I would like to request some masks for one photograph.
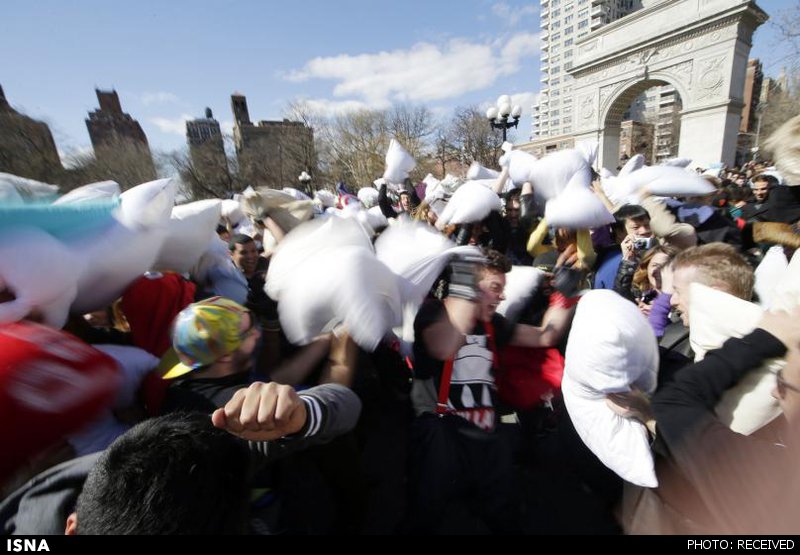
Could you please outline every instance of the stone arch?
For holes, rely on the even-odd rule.
[[[620,130],[623,114],[631,104],[639,95],[653,87],[672,85],[681,99],[683,108],[687,108],[688,93],[685,84],[675,77],[663,72],[659,72],[654,74],[626,80],[611,87],[611,91],[605,99],[601,97],[600,101],[599,120],[603,129],[600,162],[600,166],[608,168],[613,170],[619,161]]]

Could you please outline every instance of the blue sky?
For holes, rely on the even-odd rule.
[[[386,106],[397,100],[426,105],[437,115],[446,116],[456,106],[492,101],[502,93],[512,94],[527,114],[539,84],[538,1],[504,0],[327,0],[277,1],[221,0],[112,2],[108,0],[3,0],[0,10],[0,82],[12,106],[50,124],[60,151],[80,150],[90,144],[83,118],[97,106],[94,87],[117,89],[124,110],[140,121],[153,148],[168,150],[184,147],[184,119],[200,116],[208,105],[226,129],[231,126],[230,94],[236,90],[246,95],[252,120],[279,119],[289,101],[300,97],[325,110]],[[756,33],[751,57],[761,57],[768,75],[777,75],[785,55],[766,26]],[[759,0],[759,5],[772,15],[799,0]],[[528,135],[528,118],[520,136]]]

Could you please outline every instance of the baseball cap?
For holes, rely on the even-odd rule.
[[[241,320],[248,310],[232,300],[221,297],[213,297],[190,305],[178,314],[173,324],[172,333],[172,345],[180,362],[163,375],[163,379],[172,379],[213,363],[238,349],[248,335],[240,331]]]

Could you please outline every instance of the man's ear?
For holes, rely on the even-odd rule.
[[[78,522],[77,520],[77,516],[76,512],[72,512],[68,517],[66,521],[65,535],[78,535],[77,526]]]

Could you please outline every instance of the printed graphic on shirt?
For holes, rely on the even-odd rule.
[[[492,367],[493,354],[488,347],[487,335],[467,335],[466,344],[457,352],[453,365],[453,371],[448,405],[456,414],[487,431],[493,430],[495,423],[494,398],[496,390]]]

